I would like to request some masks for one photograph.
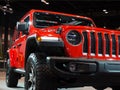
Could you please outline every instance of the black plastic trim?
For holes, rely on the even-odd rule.
[[[78,76],[82,74],[84,75],[85,74],[87,75],[94,74],[95,76],[101,74],[120,74],[120,62],[118,61],[114,61],[104,60],[106,61],[91,59],[87,59],[75,58],[59,57],[47,57],[47,59],[46,59],[48,63],[49,64],[51,69],[55,72],[61,73],[61,74],[65,76],[66,75],[76,75]],[[56,63],[59,63],[57,62],[62,63],[75,63],[79,64],[79,63],[83,65],[88,65],[88,67],[86,71],[87,72],[83,71],[85,72],[72,72],[63,70],[57,67],[56,68]]]
[[[55,46],[60,47],[64,47],[64,43],[62,42],[39,42],[39,46]]]

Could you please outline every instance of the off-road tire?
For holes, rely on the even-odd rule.
[[[42,55],[38,53],[32,53],[28,58],[26,65],[26,69],[25,82],[25,90],[57,90],[56,85],[56,80],[53,76],[52,78],[51,72],[48,66],[45,61],[45,57]]]
[[[17,87],[19,76],[19,74],[14,72],[14,69],[10,67],[10,62],[8,58],[6,68],[6,85],[9,87]]]
[[[107,87],[103,86],[102,86],[93,87],[97,90],[103,90]]]

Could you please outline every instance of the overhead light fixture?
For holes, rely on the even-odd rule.
[[[103,9],[102,11],[106,14],[110,13],[108,12],[107,9]]]
[[[11,7],[9,3],[9,0],[6,0],[6,5],[4,6],[0,5],[0,11],[1,9],[4,13],[4,15],[6,15],[6,11],[7,12],[12,14],[13,13],[13,9]]]
[[[7,12],[12,14],[13,13],[13,9],[12,8],[5,5],[5,6],[0,5],[0,11],[1,9],[4,13],[5,15],[6,13]]]
[[[108,10],[104,9],[103,8],[103,12],[106,12]]]
[[[49,2],[45,0],[41,0],[41,2],[46,3],[44,4],[49,5]]]
[[[106,14],[108,14],[107,10],[105,13]]]

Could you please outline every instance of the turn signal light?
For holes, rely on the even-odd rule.
[[[37,37],[37,41],[40,42],[42,40],[41,37]]]

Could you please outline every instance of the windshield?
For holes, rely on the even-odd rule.
[[[56,14],[43,13],[39,12],[35,12],[34,15],[34,26],[39,28],[50,27],[48,26],[62,25],[74,25],[79,26],[77,25],[86,26],[93,26],[95,25],[91,22],[93,21],[87,20],[89,19],[80,18],[69,16],[62,15]]]

